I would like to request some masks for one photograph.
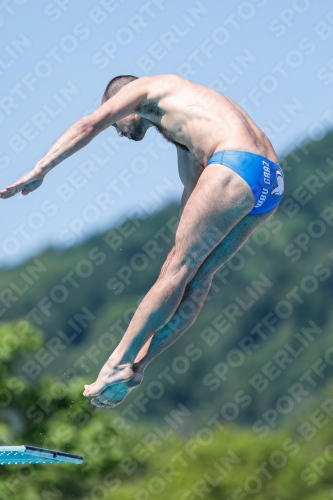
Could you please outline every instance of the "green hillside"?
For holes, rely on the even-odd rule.
[[[126,414],[128,419],[161,419],[177,404],[183,404],[193,416],[188,424],[188,431],[203,425],[217,413],[220,420],[252,426],[255,434],[266,436],[283,422],[295,429],[301,422],[306,409],[322,402],[322,391],[333,374],[332,326],[333,322],[332,292],[333,280],[333,206],[332,195],[333,175],[332,132],[323,139],[293,152],[282,163],[285,173],[285,193],[282,204],[274,217],[256,231],[247,244],[217,275],[207,301],[196,323],[173,345],[148,367],[142,386],[114,411]],[[124,331],[137,304],[153,283],[171,246],[179,214],[179,206],[171,205],[148,219],[128,221],[77,246],[61,251],[50,249],[18,267],[1,271],[0,313],[2,321],[27,318],[45,333],[45,346],[32,355],[25,354],[16,367],[23,375],[36,383],[41,375],[49,374],[67,380],[80,376],[88,383],[92,381]]]

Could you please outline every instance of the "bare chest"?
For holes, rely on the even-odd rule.
[[[177,145],[183,145],[184,139],[185,139],[184,132],[185,125],[184,114],[181,113],[179,108],[174,110],[162,109],[154,103],[149,103],[140,109],[140,114],[152,122],[158,131],[167,141]],[[186,149],[189,149],[185,146]]]

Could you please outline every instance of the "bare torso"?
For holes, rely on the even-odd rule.
[[[34,169],[11,186],[0,192],[0,197],[9,197],[21,190],[23,194],[27,194],[40,186],[46,173],[66,158],[80,149],[99,133],[111,125],[116,125],[122,120],[135,114],[143,117],[142,137],[134,140],[141,140],[149,126],[156,126],[163,135],[177,146],[179,173],[188,195],[192,192],[199,178],[207,166],[208,161],[215,152],[225,150],[242,150],[261,155],[275,162],[279,161],[270,141],[244,110],[229,98],[213,90],[172,74],[139,78],[125,85],[112,98],[107,100],[92,114],[83,118],[67,130],[36,165]],[[120,133],[131,138],[132,136]]]
[[[204,169],[209,159],[215,152],[223,150],[242,150],[252,152],[266,157],[275,162],[279,161],[270,141],[244,110],[229,98],[211,89],[189,81],[175,75],[158,75],[150,78],[155,79],[157,92],[155,97],[153,92],[152,98],[138,109],[137,113],[153,123],[167,139],[176,144],[185,146],[194,156]]]

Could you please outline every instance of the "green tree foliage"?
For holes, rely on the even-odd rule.
[[[82,397],[82,379],[76,379],[67,384],[43,372],[36,383],[18,376],[17,369],[25,352],[37,353],[44,341],[42,332],[23,321],[0,324],[0,406],[1,412],[0,435],[1,444],[27,444],[66,451],[83,455],[85,459],[83,465],[62,464],[48,465],[8,465],[0,467],[0,498],[8,500],[64,499],[97,500],[103,499],[136,500],[181,498],[180,499],[220,499],[293,500],[298,497],[307,500],[327,500],[333,497],[333,481],[331,471],[333,459],[333,413],[332,384],[321,394],[325,404],[313,403],[308,413],[303,415],[302,434],[293,429],[273,431],[261,439],[250,429],[241,428],[231,423],[224,423],[213,417],[194,432],[186,435],[189,420],[193,417],[181,407],[168,413],[168,420],[153,426],[147,422],[129,426],[117,410],[95,409]]]

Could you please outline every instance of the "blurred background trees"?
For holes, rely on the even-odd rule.
[[[84,465],[4,466],[0,469],[0,498],[60,498],[101,499],[108,498],[144,500],[148,498],[225,498],[288,499],[299,497],[314,500],[333,499],[331,409],[333,356],[331,337],[333,317],[331,301],[333,249],[332,237],[333,215],[332,195],[333,165],[331,133],[321,140],[295,151],[283,160],[286,189],[282,204],[276,215],[257,231],[240,251],[217,275],[207,301],[197,321],[187,333],[149,366],[142,385],[114,410],[95,409],[82,395],[84,383],[91,383],[121,337],[139,301],[153,283],[172,243],[180,208],[171,204],[152,217],[128,221],[67,250],[51,249],[16,267],[1,269],[0,312],[0,407],[2,444],[27,444],[82,454],[85,459]]]

